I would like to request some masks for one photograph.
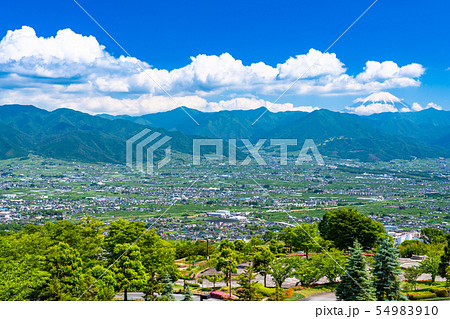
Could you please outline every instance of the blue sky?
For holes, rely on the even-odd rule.
[[[379,91],[388,91],[409,104],[418,103],[424,106],[432,102],[450,111],[450,54],[449,19],[450,3],[444,0],[424,1],[396,1],[380,0],[330,50],[336,57],[320,55],[373,1],[182,1],[78,1],[134,58],[146,63],[145,68],[169,71],[186,68],[192,63],[191,57],[223,57],[217,59],[205,58],[189,69],[170,76],[163,72],[149,73],[176,99],[171,102],[193,106],[198,102],[204,110],[210,110],[245,107],[246,100],[253,106],[264,101],[273,102],[279,95],[302,71],[301,61],[310,64],[320,57],[322,66],[280,100],[278,110],[284,107],[311,106],[341,110],[358,98]],[[150,83],[142,84],[143,79],[132,70],[134,61],[113,62],[119,65],[116,73],[99,66],[97,62],[105,57],[92,46],[97,65],[92,67],[92,59],[80,59],[40,50],[37,56],[27,53],[14,58],[4,58],[13,49],[3,50],[3,69],[1,65],[2,48],[0,44],[0,91],[4,97],[0,102],[29,102],[48,108],[67,106],[94,113],[104,112],[138,114],[171,108],[170,101],[164,100],[165,93]],[[76,35],[93,36],[107,54],[118,60],[123,52],[73,1],[18,1],[3,2],[0,14],[0,38],[13,31],[29,25],[38,37],[49,38],[55,36],[59,30],[69,29],[74,33],[61,38],[60,44]],[[395,76],[379,78],[376,68],[389,73],[392,65],[373,66],[371,81],[363,74],[367,61],[393,61],[399,68]],[[239,69],[234,62],[239,59],[245,67],[258,62],[275,69],[289,59],[303,56],[279,68],[279,74],[265,67],[264,73]],[[16,37],[13,44],[15,49],[23,47],[30,35],[29,31],[25,36]],[[61,82],[80,85],[69,88],[62,86],[56,91],[48,85]],[[52,72],[23,70],[39,63]],[[228,75],[203,73],[205,68],[216,68]],[[85,73],[89,70],[102,81],[92,88],[93,77]],[[343,75],[352,77],[352,83],[344,82],[335,80]],[[53,45],[39,44],[58,52],[58,44]],[[94,100],[88,108],[80,106],[89,99]],[[110,102],[116,106],[110,108],[101,106]],[[62,95],[67,99],[58,101],[57,95]],[[284,81],[268,80],[270,76]],[[55,61],[56,57],[69,62]],[[19,61],[24,55],[28,60]],[[143,66],[139,61],[134,67]],[[239,86],[240,76],[244,84]],[[310,49],[317,50],[309,55]],[[180,81],[191,77],[189,81]],[[406,69],[399,69],[414,64]]]

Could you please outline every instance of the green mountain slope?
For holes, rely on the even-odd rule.
[[[146,126],[123,120],[110,120],[68,109],[60,109],[50,112],[32,106],[10,105],[0,106],[0,153],[0,159],[22,156],[32,153],[44,156],[68,160],[76,160],[92,162],[102,162],[125,163],[125,155],[126,151],[125,144],[126,140],[143,130]],[[158,127],[157,131],[172,138],[171,142],[172,150],[182,153],[192,153],[192,137],[180,132],[169,132]]]

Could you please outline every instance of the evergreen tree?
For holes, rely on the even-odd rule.
[[[450,244],[450,240],[448,240],[447,243],[446,247],[444,249],[444,253],[441,257],[440,259],[439,270],[439,275],[444,278],[447,278],[447,267],[449,267],[450,265],[450,250],[449,246]]]
[[[175,299],[173,292],[174,286],[168,273],[167,272],[164,278],[164,285],[162,291],[161,296],[167,298],[167,300],[172,301],[176,300]]]
[[[358,241],[356,240],[352,249],[351,250],[352,252],[345,269],[345,273],[342,275],[341,280],[336,289],[336,295],[338,300],[351,301],[375,301],[374,288],[368,274],[366,260],[362,252],[362,248]]]
[[[401,293],[399,276],[400,274],[400,264],[398,253],[398,249],[396,249],[393,243],[388,237],[384,237],[380,241],[379,247],[375,256],[373,265],[374,267],[372,272],[375,278],[374,284],[375,288],[375,293],[377,300],[381,301],[390,300],[396,300],[405,299],[403,294]]]
[[[257,282],[252,282],[252,280],[256,278],[252,266],[245,268],[244,273],[240,274],[238,278],[238,283],[240,287],[237,293],[240,299],[244,301],[256,301],[261,299],[257,291],[256,286]]]
[[[193,296],[192,291],[189,285],[184,289],[184,297],[182,301],[193,301],[193,297],[191,296]]]

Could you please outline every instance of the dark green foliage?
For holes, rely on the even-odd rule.
[[[370,301],[375,300],[375,291],[368,273],[366,260],[362,252],[362,247],[356,240],[353,247],[351,250],[351,255],[345,268],[345,273],[342,275],[341,280],[336,289],[336,295],[338,300],[351,301]]]
[[[0,300],[110,300],[122,289],[127,296],[128,291],[143,291],[149,299],[154,300],[156,295],[163,287],[164,274],[168,273],[175,280],[179,275],[175,262],[175,250],[170,243],[161,239],[154,230],[146,230],[142,223],[120,220],[113,222],[108,226],[88,216],[80,222],[61,221],[56,223],[47,223],[41,226],[29,225],[22,230],[5,232],[0,237]],[[129,241],[133,240],[137,242],[133,245]]]
[[[409,258],[413,255],[422,255],[426,254],[427,250],[427,245],[424,243],[418,240],[407,240],[403,242],[402,242],[399,247],[400,256],[404,258]]]
[[[252,265],[245,268],[244,272],[238,276],[238,283],[240,286],[237,293],[240,299],[238,300],[247,301],[256,301],[262,299],[258,292],[257,286],[257,282],[252,281],[257,277],[255,276]]]
[[[184,299],[183,297],[182,301],[193,301],[193,296],[192,291],[189,285],[184,289]]]
[[[335,247],[341,249],[347,249],[356,239],[362,245],[363,249],[369,249],[373,248],[384,233],[384,229],[381,223],[375,221],[354,209],[339,209],[334,211],[330,211],[325,214],[319,224],[319,229],[320,233],[325,240],[329,240],[333,242]]]
[[[423,241],[425,244],[442,243],[446,241],[446,237],[444,232],[441,230],[434,228],[430,227],[426,227],[426,228],[421,229],[420,237]]]
[[[161,296],[165,298],[169,301],[174,301],[175,299],[174,295],[173,294],[174,285],[171,279],[169,274],[165,274],[163,282],[163,287],[161,292]]]
[[[439,274],[441,277],[449,279],[448,267],[450,267],[450,241],[448,241],[446,246],[445,246],[443,255],[440,258],[439,270]]]
[[[387,237],[381,239],[376,255],[374,258],[373,269],[372,273],[375,278],[374,282],[376,299],[380,301],[391,300],[397,300],[404,299],[400,289],[400,281],[397,276],[400,275],[400,266],[401,264],[399,260],[398,251],[394,246],[393,242]]]

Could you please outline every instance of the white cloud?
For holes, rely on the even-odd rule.
[[[415,111],[420,111],[426,109],[433,108],[437,110],[441,110],[444,109],[440,106],[432,102],[429,103],[424,107],[418,103],[416,102],[414,102],[411,107],[412,110]]]
[[[177,102],[199,109],[246,109],[264,106],[274,110],[288,110],[297,109],[290,103],[272,105],[258,96],[273,96],[273,100],[290,87],[296,78],[303,76],[289,91],[287,95],[320,94],[349,94],[373,92],[388,89],[420,85],[419,77],[425,72],[420,64],[413,63],[401,67],[391,61],[380,62],[368,61],[363,72],[355,76],[346,73],[346,68],[334,53],[325,53],[312,49],[305,54],[296,55],[273,67],[262,62],[246,65],[226,52],[218,56],[202,54],[191,58],[191,63],[181,68],[172,70],[158,69],[133,57],[112,57],[93,36],[84,36],[67,29],[61,30],[53,37],[38,37],[32,28],[23,26],[20,30],[8,31],[0,43],[0,71],[4,74],[0,79],[1,100],[8,100],[12,103],[36,103],[39,99],[46,108],[66,106],[89,112],[117,112],[133,114],[147,112],[153,108],[161,110],[175,107],[173,100],[167,97],[164,91],[169,92]],[[256,98],[235,98],[250,95]],[[311,106],[303,109],[311,112]]]
[[[395,106],[391,104],[381,103],[374,103],[366,105],[362,104],[359,106],[352,108],[346,108],[353,113],[360,115],[369,115],[377,113],[392,112],[398,112],[397,108],[395,108]]]
[[[368,82],[398,79],[415,79],[420,77],[425,71],[422,65],[415,63],[400,67],[393,61],[386,61],[381,63],[374,61],[367,61],[363,72],[357,75],[356,79],[364,83]]]

